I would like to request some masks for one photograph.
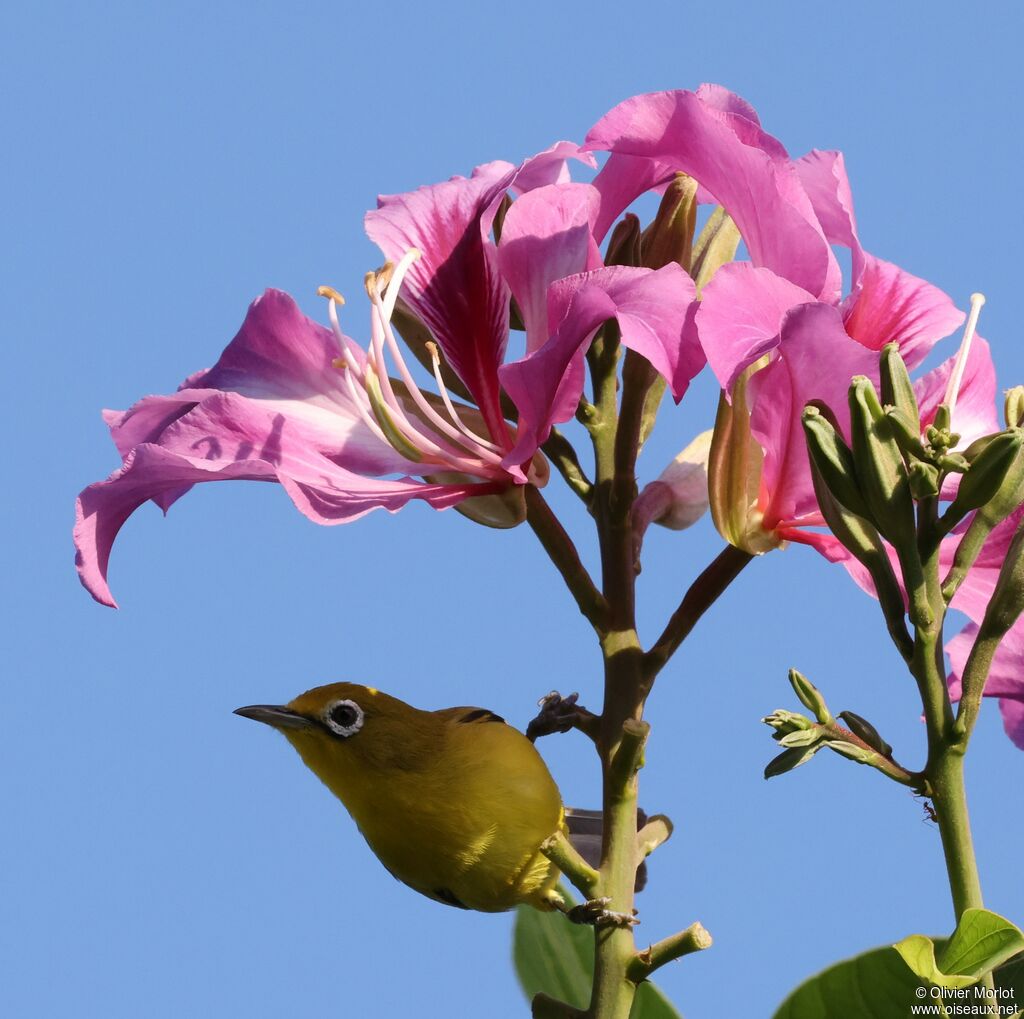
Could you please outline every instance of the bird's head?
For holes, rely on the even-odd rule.
[[[281,732],[296,749],[308,767],[352,810],[356,798],[397,770],[406,771],[420,766],[424,757],[437,749],[436,723],[432,713],[421,711],[374,688],[352,683],[335,683],[308,690],[285,705],[251,705],[236,709],[236,714],[267,724]]]

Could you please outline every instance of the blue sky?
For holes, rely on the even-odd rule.
[[[717,80],[746,96],[792,153],[837,146],[846,152],[864,245],[944,287],[963,306],[974,289],[989,296],[982,320],[1004,385],[1024,381],[1019,322],[1020,17],[1013,4],[989,3],[969,21],[954,4],[647,4],[627,16],[620,6],[386,5],[228,3],[9,6],[0,47],[4,199],[2,332],[8,372],[4,687],[0,760],[0,1013],[15,1016],[525,1016],[509,963],[511,918],[447,910],[400,887],[373,859],[347,816],[280,738],[230,714],[238,704],[286,700],[309,686],[342,678],[369,682],[425,708],[478,702],[523,725],[539,695],[554,687],[600,701],[599,661],[591,637],[527,529],[496,534],[419,506],[343,528],[318,528],[299,516],[276,486],[205,485],[163,518],[150,507],[126,526],[111,563],[118,612],[96,606],[76,583],[70,543],[74,494],[118,465],[98,412],[170,388],[214,360],[264,286],[287,288],[311,315],[322,316],[321,282],[358,297],[363,272],[380,261],[360,226],[376,195],[436,181],[493,158],[520,159],[559,138],[578,138],[613,103],[637,92]],[[909,795],[866,770],[820,754],[806,769],[767,784],[759,776],[774,748],[759,716],[792,702],[785,670],[797,665],[840,707],[869,716],[904,758],[919,761],[924,743],[912,684],[884,639],[876,606],[811,552],[795,548],[754,562],[663,674],[649,704],[654,729],[641,799],[676,819],[677,837],[653,858],[639,936],[654,939],[700,918],[716,937],[714,949],[670,968],[660,981],[690,1019],[733,1015],[767,1016],[792,985],[835,959],[913,932],[944,932],[950,925],[938,834]],[[968,763],[969,794],[988,905],[1021,920],[1019,786],[1024,764],[987,706]],[[640,592],[642,631],[649,640],[721,542],[706,522],[684,535],[652,535]],[[705,379],[663,420],[642,464],[649,477],[714,417],[714,392]],[[542,746],[568,802],[589,806],[599,799],[595,763],[580,739],[562,736]],[[593,562],[587,519],[561,494],[553,497]],[[355,299],[346,325],[364,339],[366,317]]]

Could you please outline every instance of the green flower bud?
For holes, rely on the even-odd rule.
[[[887,757],[891,757],[893,749],[880,735],[870,722],[850,711],[843,711],[838,714],[846,723],[851,732],[865,742],[870,747]]]
[[[1024,423],[1024,386],[1016,386],[1006,392],[1005,403],[1005,419],[1008,428],[1021,427]]]
[[[833,497],[842,507],[863,518],[870,520],[870,514],[859,486],[852,453],[820,405],[810,404],[803,411],[802,422],[812,467]]]
[[[628,213],[615,225],[608,243],[605,261],[606,265],[620,265],[636,267],[641,265],[641,238],[642,234],[638,217],[634,214]]]
[[[881,397],[884,404],[894,409],[904,418],[913,425],[913,431],[920,438],[920,414],[915,392],[905,364],[900,354],[898,344],[890,343],[884,346],[881,353],[880,364]]]
[[[1024,432],[1015,428],[996,435],[981,449],[960,482],[956,497],[939,522],[946,534],[972,510],[977,509],[994,499],[999,493],[1016,463],[1024,446]]]
[[[771,761],[764,770],[764,778],[768,779],[792,770],[808,761],[820,748],[821,744],[803,748],[793,748],[785,750]]]
[[[854,461],[858,480],[872,519],[881,533],[899,548],[907,548],[916,541],[914,506],[906,470],[899,448],[887,424],[873,384],[864,375],[853,379],[849,392]]]
[[[908,473],[911,491],[914,498],[918,500],[937,496],[940,490],[938,469],[933,465],[918,461],[910,464]]]
[[[858,763],[871,765],[878,761],[880,755],[855,744],[840,740],[828,740],[827,745],[834,751]]]
[[[851,469],[852,455],[824,416],[809,413],[817,408],[809,407],[805,409],[803,420],[808,443],[812,480],[820,509],[831,531],[870,573],[890,635],[903,657],[908,661],[914,650],[906,628],[904,599],[887,551],[875,526],[871,521],[841,505],[826,482],[820,466],[826,467],[834,484],[855,502],[846,481]]]
[[[814,723],[805,716],[782,709],[778,709],[760,721],[776,729],[779,734],[784,735],[791,732],[807,730],[814,727]]]
[[[929,460],[930,456],[921,439],[918,420],[899,408],[889,406],[885,411],[885,418],[894,438],[904,455],[919,460]]]
[[[980,628],[979,639],[986,635],[1002,636],[1010,629],[1024,611],[1024,525],[1016,532],[1010,544],[993,593]]]
[[[813,712],[818,722],[825,725],[831,724],[834,720],[820,691],[804,676],[797,669],[789,669],[789,680],[797,696],[805,707]]]
[[[738,228],[722,207],[718,206],[714,209],[693,245],[690,273],[695,282],[698,298],[704,287],[720,267],[734,259],[741,237]]]
[[[808,746],[818,741],[824,733],[824,728],[820,726],[812,726],[811,728],[788,733],[779,737],[778,742],[783,746],[788,748]]]
[[[697,206],[696,198],[698,186],[695,180],[683,173],[677,173],[663,195],[657,214],[641,236],[641,264],[649,268],[657,269],[674,262],[689,273],[691,265]]]

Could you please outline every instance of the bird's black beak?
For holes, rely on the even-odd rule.
[[[234,713],[243,717],[255,720],[281,730],[290,729],[306,729],[311,727],[315,724],[308,718],[284,706],[268,705],[251,705],[235,709]]]

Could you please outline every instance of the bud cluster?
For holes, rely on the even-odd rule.
[[[833,533],[870,574],[895,643],[907,659],[913,648],[905,626],[905,590],[913,623],[928,626],[933,620],[935,607],[928,602],[923,567],[946,537],[957,541],[954,566],[943,592],[947,604],[976,558],[988,534],[1024,501],[1024,389],[1012,390],[1007,399],[1007,428],[979,439],[960,452],[949,403],[939,405],[933,421],[925,428],[910,377],[895,343],[882,349],[880,365],[881,394],[867,377],[854,377],[849,390],[850,443],[842,434],[832,409],[816,401],[806,406],[802,418],[815,489],[822,515]],[[894,550],[903,577],[897,579],[886,544]],[[1013,570],[1004,569],[999,585],[1013,584]],[[955,529],[975,514],[962,534]]]

